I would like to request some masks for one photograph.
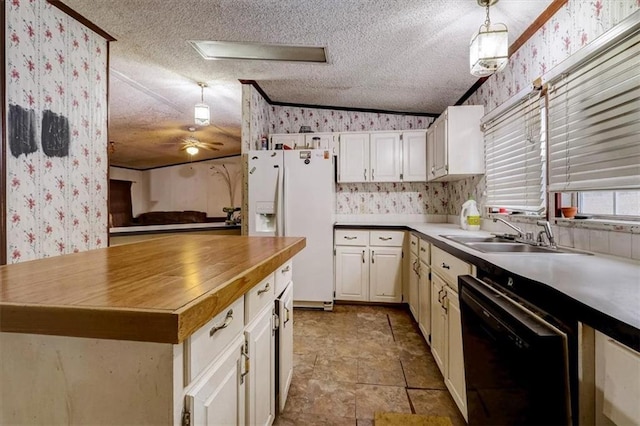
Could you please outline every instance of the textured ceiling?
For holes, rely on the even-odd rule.
[[[66,4],[117,39],[110,47],[110,100],[109,139],[115,142],[115,151],[111,157],[111,165],[142,169],[188,161],[186,154],[178,149],[193,122],[193,105],[200,101],[199,81],[206,82],[205,102],[211,106],[212,125],[198,128],[194,136],[205,142],[223,142],[220,151],[201,151],[194,160],[238,154],[240,150],[241,90],[239,79],[256,80],[272,101],[291,103],[414,112],[438,113],[456,102],[477,80],[468,71],[468,44],[472,34],[484,22],[485,10],[472,0],[99,0],[63,0]],[[204,61],[189,44],[187,40],[218,40],[318,46],[327,47],[328,64],[315,64],[236,60]],[[502,0],[490,10],[492,21],[508,24],[510,44],[522,33],[549,4],[552,0]]]

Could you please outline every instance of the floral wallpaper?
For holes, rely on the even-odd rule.
[[[242,117],[242,154],[250,150],[257,150],[259,145],[261,137],[269,134],[269,126],[270,106],[258,91],[252,86],[244,83],[242,87],[243,110]]]
[[[317,132],[377,131],[382,130],[399,130],[426,129],[434,121],[434,117],[352,111],[332,110],[327,109],[280,106],[270,106],[270,114],[269,133],[298,133],[301,125],[310,126],[312,131]]]
[[[107,246],[107,99],[106,95],[107,41],[43,0],[12,0],[2,3],[6,13],[6,50],[7,140],[6,172],[7,184],[7,262],[13,263]]]
[[[336,214],[347,214],[351,215],[364,214],[424,214],[442,215],[447,214],[448,205],[447,185],[442,183],[402,183],[341,183],[336,185]]]

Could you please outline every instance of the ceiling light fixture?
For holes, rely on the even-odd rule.
[[[201,103],[195,105],[194,112],[195,125],[206,126],[210,124],[210,115],[209,106],[204,103],[204,88],[208,86],[204,83],[200,82],[198,84],[201,88]]]
[[[197,147],[193,145],[186,147],[186,152],[190,155],[192,156],[197,154],[199,151],[198,147]]]
[[[486,8],[486,19],[484,23],[474,35],[471,40],[470,45],[470,71],[472,75],[479,77],[485,77],[490,75],[505,68],[508,61],[508,31],[506,25],[501,23],[491,24],[490,20],[489,11],[490,6],[495,5],[499,0],[477,0],[478,5]]]
[[[190,40],[189,42],[192,46],[204,59],[211,60],[257,60],[280,61],[296,62],[327,63],[325,47],[301,46],[244,42],[192,40]]]

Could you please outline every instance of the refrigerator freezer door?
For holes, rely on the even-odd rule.
[[[282,235],[282,225],[279,221],[281,210],[283,165],[283,158],[282,151],[250,151],[248,155],[248,205],[249,209],[248,220],[249,227],[248,234],[254,236],[273,236]]]
[[[334,172],[333,157],[328,150],[297,150],[293,151],[284,151],[285,172],[284,177],[284,227],[286,236],[306,236],[306,247],[293,260],[294,300],[297,306],[304,306],[304,302],[333,302],[333,216],[335,200],[333,176]]]

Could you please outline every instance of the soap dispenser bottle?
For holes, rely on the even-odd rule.
[[[476,200],[470,199],[462,205],[460,216],[460,221],[462,229],[474,231],[480,230],[480,214],[478,210]]]

